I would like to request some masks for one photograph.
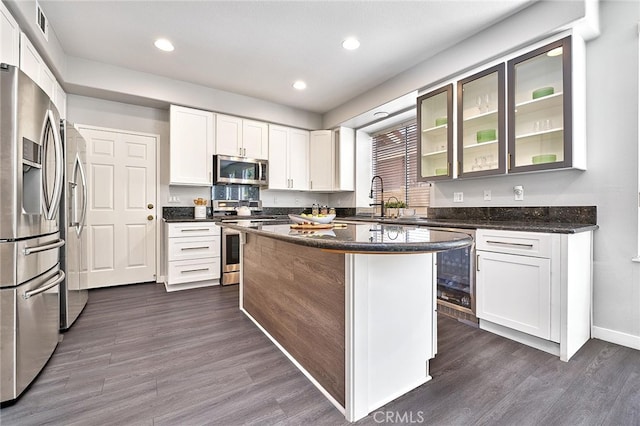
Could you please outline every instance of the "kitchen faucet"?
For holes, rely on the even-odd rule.
[[[376,178],[380,180],[380,203],[371,203],[368,205],[373,206],[380,206],[380,217],[384,217],[384,191],[383,178],[378,175],[377,175],[372,178],[371,182],[369,198],[373,199],[374,197],[373,186],[374,188],[374,182]]]

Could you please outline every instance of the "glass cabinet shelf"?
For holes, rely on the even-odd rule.
[[[453,100],[453,85],[449,84],[419,97],[417,101],[417,111],[418,125],[421,130],[418,146],[419,151],[418,180],[425,181],[452,179],[453,143],[453,129],[452,122]]]
[[[458,177],[477,176],[505,173],[505,167],[505,135],[505,71],[504,64],[500,64],[459,81],[457,93],[458,99],[458,150],[457,154],[458,162]]]
[[[508,93],[510,106],[509,115],[509,172],[520,172],[567,167],[571,167],[571,109],[570,38],[566,37],[513,59],[508,62]]]

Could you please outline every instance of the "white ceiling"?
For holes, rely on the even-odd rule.
[[[525,7],[535,0],[434,0],[412,1],[111,1],[40,0],[41,7],[67,55],[101,62],[258,98],[318,113],[324,113],[369,90],[440,51],[474,34]],[[152,42],[159,37],[169,38],[175,46],[175,52],[167,53],[155,49]],[[340,44],[347,36],[356,36],[362,43],[357,51],[345,51]],[[308,88],[300,93],[291,87],[296,79],[307,81]]]

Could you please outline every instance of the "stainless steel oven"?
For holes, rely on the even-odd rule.
[[[240,272],[241,268],[240,253],[241,233],[239,231],[223,227],[222,229],[221,248],[221,285],[225,285],[238,284],[240,281]]]

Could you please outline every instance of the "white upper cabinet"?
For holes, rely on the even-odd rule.
[[[67,95],[64,91],[60,84],[56,80],[55,85],[53,101],[57,108],[62,119],[66,119],[66,107]]]
[[[353,191],[355,186],[355,133],[353,129],[341,127],[333,131],[327,130],[310,131],[309,171],[310,179],[310,189],[314,191]]]
[[[216,117],[216,154],[235,156],[242,156],[242,118],[218,114]]]
[[[9,12],[4,4],[0,1],[0,63],[6,63],[10,65],[19,66],[19,54],[20,32],[18,24]]]
[[[309,141],[309,132],[304,130],[296,129],[274,125],[269,125],[269,189],[292,190],[309,190],[308,183]]]
[[[290,189],[297,190],[309,190],[308,182],[309,172],[308,166],[309,158],[309,149],[310,135],[309,131],[298,129],[290,129],[289,136],[288,161],[289,165],[289,176],[291,181],[291,185]]]
[[[309,164],[309,168],[310,190],[321,191],[332,191],[334,187],[335,163],[335,155],[333,139],[333,132],[329,130],[310,131]]]
[[[39,87],[41,87],[50,98],[58,110],[61,118],[66,118],[66,94],[36,49],[24,33],[20,33],[20,45],[19,66],[23,72],[29,76]]]
[[[198,186],[212,186],[212,173],[214,145],[214,114],[210,112],[194,109],[171,105],[170,110],[170,184]]]
[[[218,114],[216,117],[216,153],[224,155],[237,156],[260,159],[267,159],[269,154],[268,147],[268,127],[267,123],[260,122],[227,115]]]
[[[242,144],[244,156],[251,158],[262,159],[268,159],[269,154],[268,149],[268,125],[267,123],[243,119],[242,122]]]
[[[355,191],[355,133],[354,129],[341,127],[334,130],[333,134],[335,149],[335,164],[334,169],[335,173],[334,178],[334,190],[339,191]]]

